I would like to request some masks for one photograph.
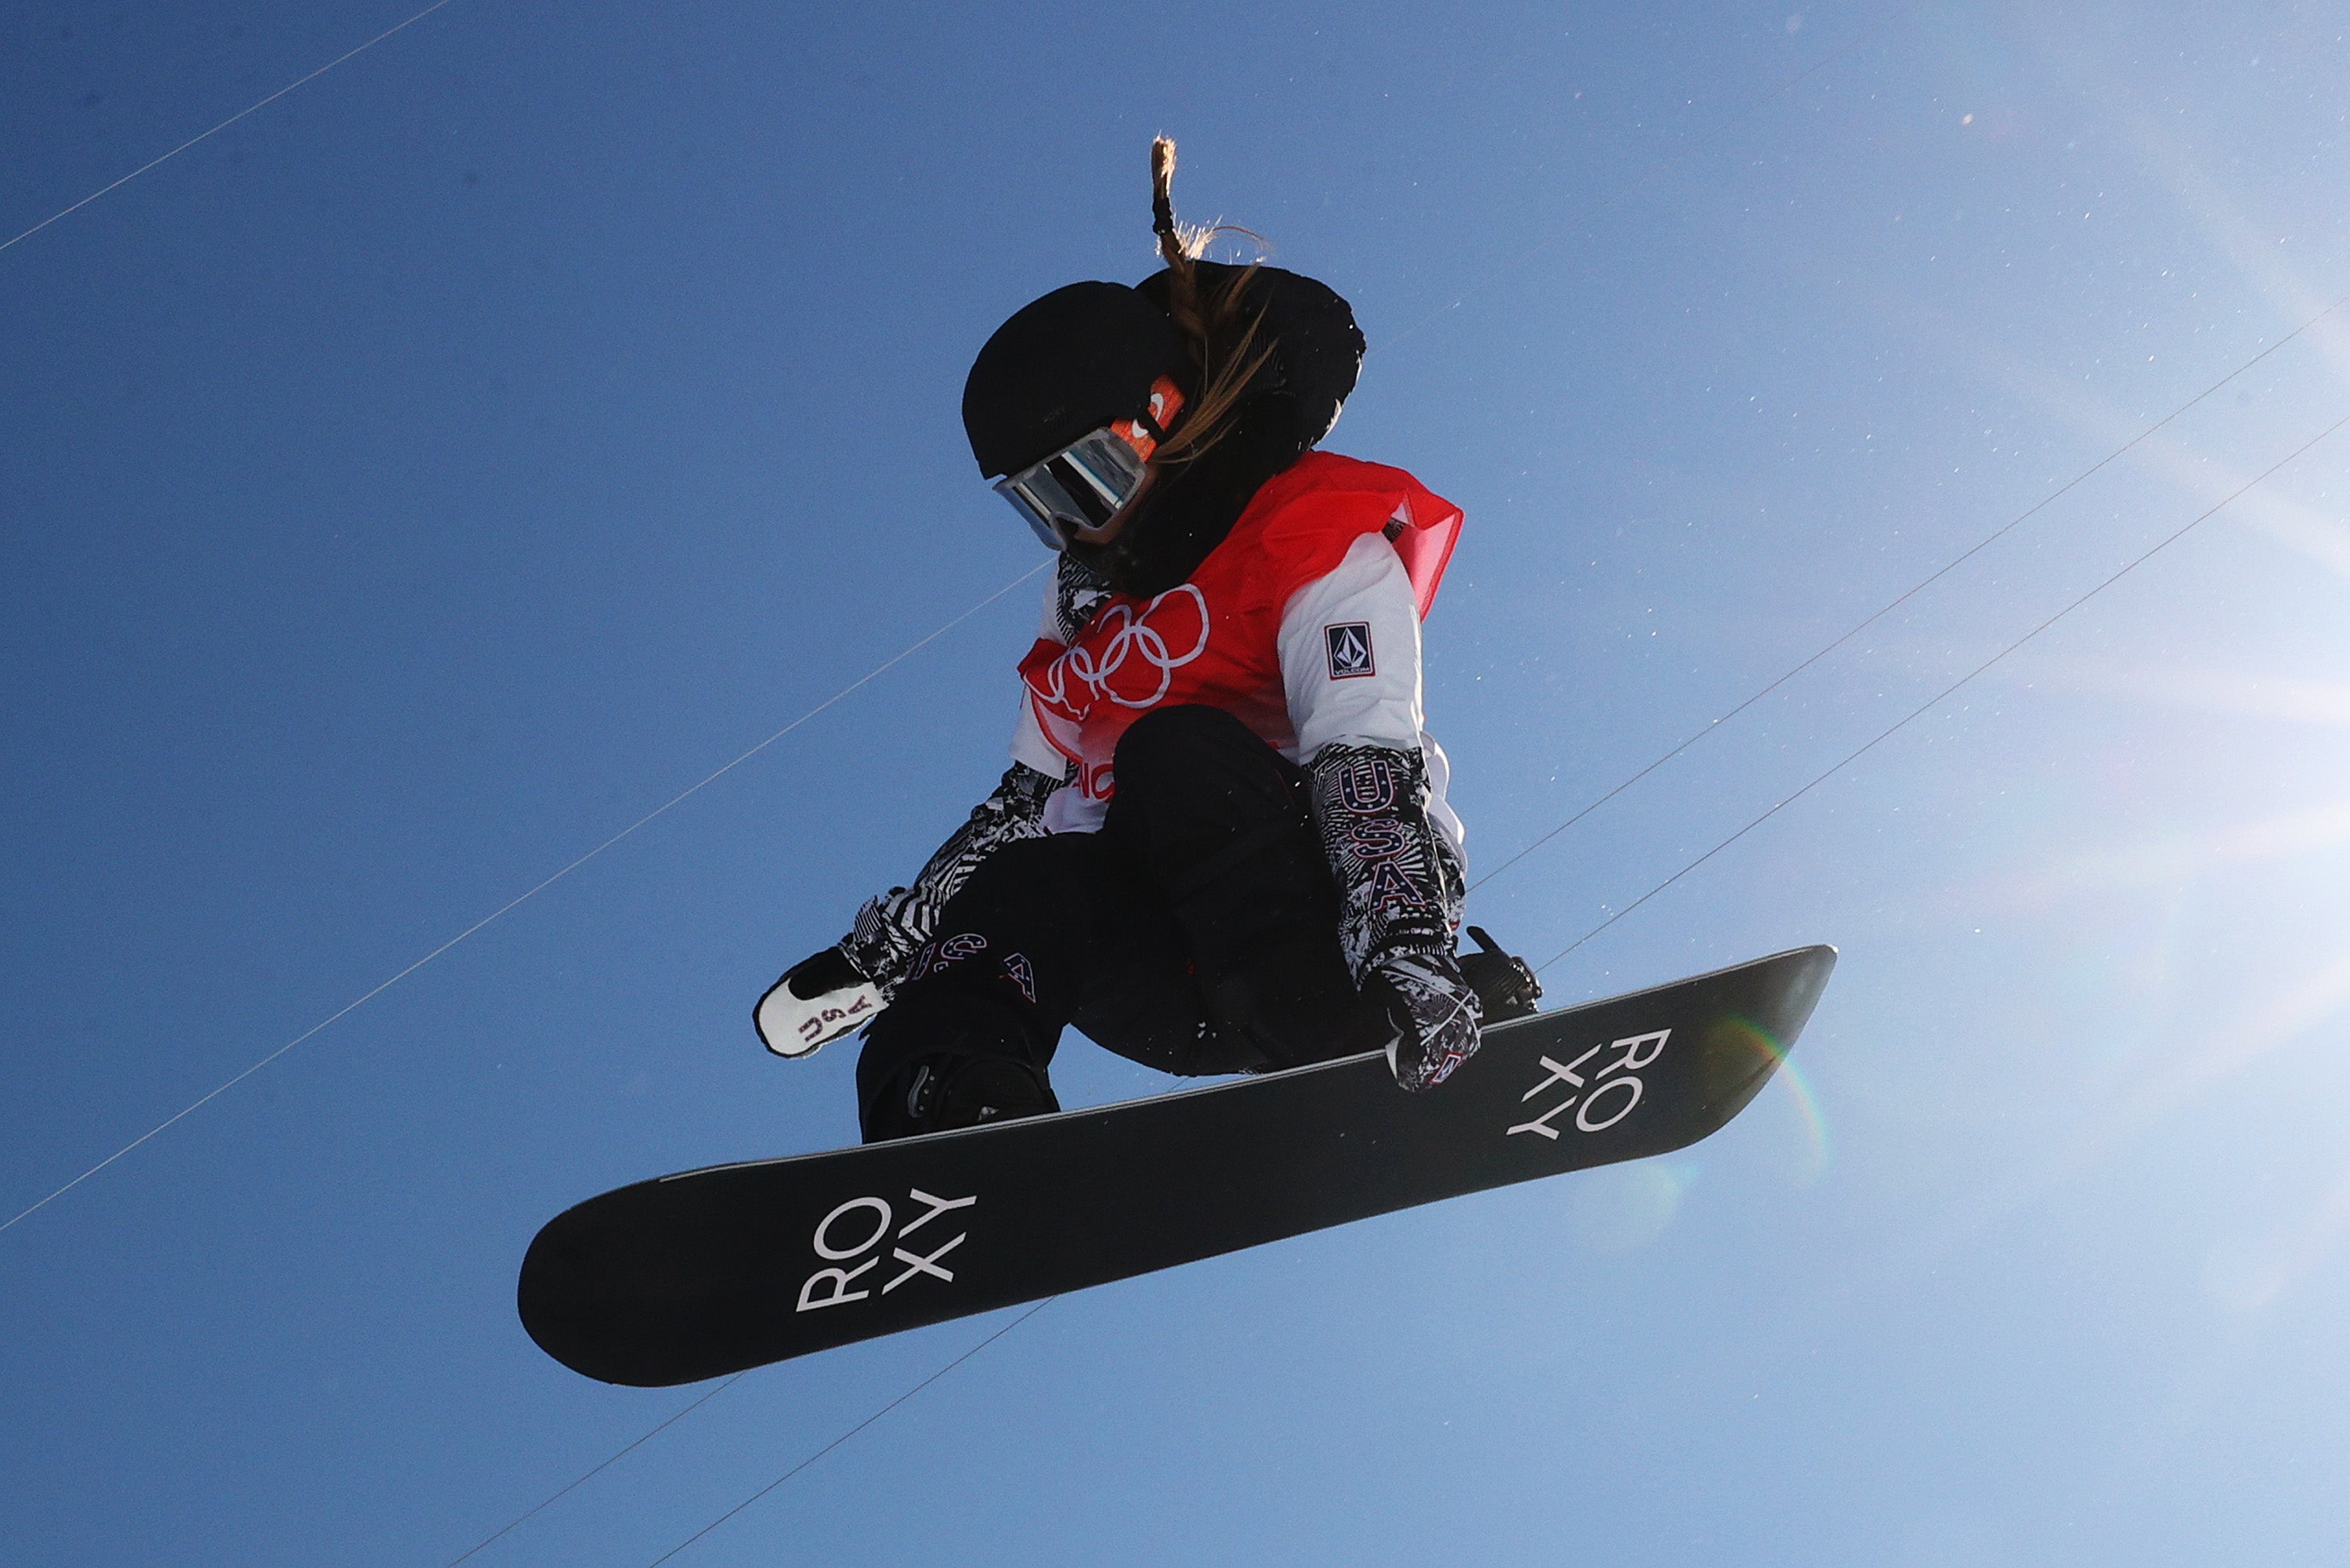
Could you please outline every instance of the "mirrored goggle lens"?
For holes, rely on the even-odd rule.
[[[994,487],[1019,511],[1042,540],[1056,551],[1065,548],[1075,530],[1106,524],[1139,489],[1145,472],[1144,461],[1127,441],[1107,429],[1093,432],[1038,463],[998,482]]]

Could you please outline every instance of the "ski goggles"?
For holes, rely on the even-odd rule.
[[[1153,383],[1146,410],[1131,420],[1117,421],[1093,431],[1033,464],[996,482],[993,487],[1014,507],[1044,543],[1055,552],[1065,550],[1081,530],[1104,526],[1136,496],[1145,479],[1149,462],[1184,402],[1172,379],[1161,377]]]

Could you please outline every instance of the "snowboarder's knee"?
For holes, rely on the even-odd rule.
[[[1246,815],[1252,806],[1278,814],[1293,805],[1292,766],[1235,716],[1219,708],[1192,704],[1152,710],[1131,725],[1120,739],[1113,760],[1118,799],[1154,812],[1168,806],[1207,800],[1218,803],[1220,815],[1238,805]]]
[[[1057,834],[1014,841],[999,847],[975,869],[941,914],[941,929],[959,924],[988,926],[997,922],[1007,907],[1024,910],[1061,908],[1083,901],[1092,878],[1099,875],[1094,864],[1099,852],[1090,835]]]
[[[1223,709],[1202,704],[1180,704],[1154,709],[1141,716],[1125,731],[1117,746],[1114,767],[1122,785],[1131,771],[1152,771],[1157,764],[1180,761],[1205,752],[1233,752],[1243,755],[1270,749],[1236,717]]]

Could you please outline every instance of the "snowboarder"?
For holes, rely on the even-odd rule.
[[[1405,1089],[1432,1088],[1477,1050],[1481,1019],[1532,1012],[1533,975],[1500,951],[1455,954],[1465,884],[1461,826],[1446,803],[1447,759],[1422,728],[1420,629],[1461,527],[1461,513],[1401,470],[1315,451],[1356,383],[1365,344],[1346,300],[1318,281],[1280,269],[1201,260],[1208,234],[1177,225],[1170,199],[1174,143],[1153,144],[1153,224],[1165,268],[1139,286],[1086,281],[1053,291],[1012,316],[982,348],[964,390],[963,421],[980,470],[1058,557],[1035,643],[1018,667],[1023,691],[1009,771],[911,883],[868,901],[841,941],[792,967],[759,1002],[754,1021],[770,1050],[795,1057],[863,1025],[856,1086],[867,1142],[1057,1110],[1047,1069],[1066,1023],[1127,1057],[1180,1075],[1255,1072],[1382,1048]]]

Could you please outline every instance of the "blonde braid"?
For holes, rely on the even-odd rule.
[[[1178,156],[1174,140],[1159,135],[1151,146],[1153,231],[1170,275],[1170,317],[1183,340],[1200,388],[1199,397],[1168,441],[1160,443],[1155,462],[1196,459],[1228,431],[1233,410],[1277,346],[1270,340],[1252,354],[1262,321],[1263,311],[1242,327],[1243,301],[1259,265],[1254,261],[1232,275],[1211,298],[1201,298],[1196,262],[1222,224],[1188,230],[1176,220],[1171,199],[1171,182]],[[1219,354],[1219,339],[1231,339],[1238,327],[1237,340]]]

